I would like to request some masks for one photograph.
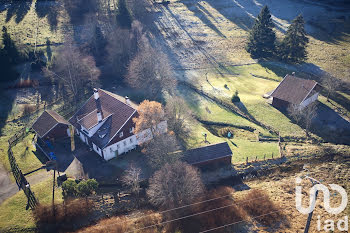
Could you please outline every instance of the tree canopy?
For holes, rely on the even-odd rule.
[[[307,53],[306,48],[309,41],[309,39],[307,38],[304,26],[304,20],[302,15],[299,15],[293,20],[291,25],[288,28],[286,35],[283,40],[280,46],[279,50],[279,54],[282,59],[286,61],[292,62],[296,62],[296,63],[304,61],[307,57]]]
[[[273,30],[274,24],[271,18],[270,12],[267,6],[264,6],[261,11],[256,20],[249,34],[249,37],[246,49],[252,56],[257,58],[264,57],[268,57],[274,54],[275,46],[276,36]]]

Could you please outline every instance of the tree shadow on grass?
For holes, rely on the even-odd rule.
[[[47,1],[37,1],[35,5],[35,10],[37,14],[38,17],[41,18],[47,17],[50,27],[51,30],[56,30],[58,23],[58,15],[59,11],[60,3],[55,1],[51,1],[45,0]]]
[[[29,11],[31,7],[32,3],[32,0],[28,0],[30,1],[16,2],[11,2],[11,7],[10,5],[7,9],[6,20],[6,22],[8,22],[12,19],[11,18],[15,16],[15,21],[17,24],[21,22]]]
[[[341,117],[338,113],[326,105],[320,102],[317,103],[316,117],[312,120],[312,124],[309,131],[314,134],[322,138],[326,142],[330,142],[330,143],[350,145],[350,122]],[[279,109],[281,113],[282,113],[287,117],[293,122],[295,123],[291,118],[288,113],[286,109]],[[302,120],[299,124],[300,127],[304,128],[303,122]]]

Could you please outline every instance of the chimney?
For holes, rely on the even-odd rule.
[[[99,94],[97,89],[95,87],[94,90],[94,96],[95,100],[99,99]]]
[[[130,100],[128,96],[125,96],[125,103],[130,106],[131,104]]]
[[[99,124],[102,120],[102,116],[101,111],[98,110],[97,113],[97,118]]]

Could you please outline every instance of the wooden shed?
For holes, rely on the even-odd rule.
[[[69,129],[70,123],[64,119],[64,118],[54,111],[50,110],[45,110],[41,115],[34,123],[32,126],[32,128],[36,133],[38,137],[44,140],[53,139],[57,139],[64,138],[69,136]]]
[[[194,166],[201,167],[208,167],[214,165],[229,165],[231,164],[232,156],[232,152],[227,142],[223,142],[223,143],[214,144],[186,151],[184,154],[183,160],[188,163]]]

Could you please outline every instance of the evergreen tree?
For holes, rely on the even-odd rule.
[[[98,63],[102,62],[100,61],[106,53],[106,49],[107,41],[104,36],[102,32],[100,27],[96,25],[95,28],[93,37],[90,45],[91,47],[91,51],[96,60],[97,64]]]
[[[307,53],[306,48],[309,41],[309,39],[307,38],[304,26],[304,20],[302,16],[303,15],[298,15],[292,22],[287,31],[286,35],[281,44],[279,50],[279,54],[282,59],[286,61],[295,62],[300,62],[304,61],[307,57]]]
[[[249,39],[247,44],[246,49],[253,57],[269,57],[274,53],[276,36],[273,30],[274,25],[272,21],[270,12],[267,6],[264,6],[261,11],[256,20],[251,30],[249,35]]]
[[[2,30],[3,32],[2,38],[3,46],[1,53],[5,54],[3,55],[10,57],[8,58],[11,64],[15,65],[19,63],[21,59],[20,53],[19,53],[15,44],[10,35],[7,31],[7,29],[4,25]]]
[[[14,65],[18,64],[18,63],[20,59],[20,55],[15,45],[7,31],[7,27],[3,27],[2,32],[3,30],[2,39],[3,45],[0,49],[0,63],[1,77],[0,82],[3,81],[7,81],[16,79],[18,77],[18,73],[14,70]]]
[[[132,18],[132,17],[127,7],[126,2],[125,0],[119,0],[118,2],[118,6],[117,19],[117,23],[118,23],[120,27],[125,28],[131,29],[129,28],[131,28]]]

